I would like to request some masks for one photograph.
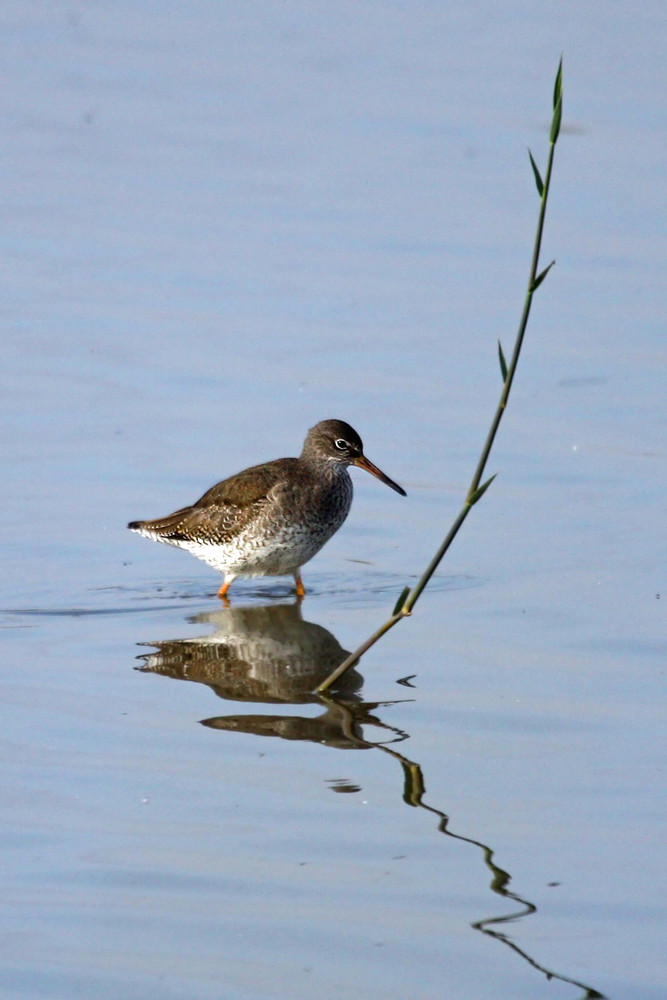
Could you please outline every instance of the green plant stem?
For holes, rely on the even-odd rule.
[[[525,336],[534,293],[542,282],[553,265],[553,261],[538,275],[538,268],[556,143],[559,135],[562,112],[562,59],[555,80],[549,155],[544,181],[540,177],[531,154],[530,158],[540,196],[540,208],[532,256],[526,296],[512,355],[504,380],[498,404],[476,468],[466,495],[466,499],[451,528],[415,586],[408,592],[402,604],[385,623],[341,663],[317,688],[317,692],[322,693],[330,688],[340,676],[357,663],[361,656],[402,619],[411,615],[413,608],[432,577],[475,503],[481,498],[491,480],[481,485],[481,481],[508,401]],[[501,359],[501,370],[505,363]]]

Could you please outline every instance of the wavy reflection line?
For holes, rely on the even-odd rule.
[[[490,888],[495,894],[518,903],[521,909],[511,913],[485,918],[471,924],[472,928],[504,944],[517,954],[533,968],[545,976],[548,981],[557,980],[583,990],[581,1000],[605,1000],[605,995],[583,982],[546,968],[512,940],[508,934],[492,928],[492,925],[511,923],[537,912],[537,906],[509,889],[511,875],[495,863],[493,850],[487,845],[473,838],[455,833],[448,828],[449,816],[443,811],[425,802],[426,787],[421,766],[386,744],[367,740],[362,737],[365,747],[376,749],[393,757],[400,763],[404,773],[403,800],[409,806],[422,809],[438,817],[438,831],[449,837],[476,846],[482,851],[485,863],[492,874]],[[321,695],[322,700],[325,704],[336,701],[344,714],[347,708],[331,696]],[[351,739],[353,716],[348,710],[348,728],[346,735]]]

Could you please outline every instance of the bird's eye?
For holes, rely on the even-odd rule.
[[[348,450],[349,445],[344,439],[340,438],[334,442],[336,448],[341,451],[345,451]]]

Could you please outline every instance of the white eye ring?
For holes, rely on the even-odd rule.
[[[334,441],[335,446],[338,450],[345,451],[349,448],[348,442],[341,438]]]

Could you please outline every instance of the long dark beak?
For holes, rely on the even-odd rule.
[[[378,468],[365,456],[362,455],[354,460],[354,465],[370,473],[398,493],[403,496],[407,495],[403,488],[396,483],[387,476]]]

